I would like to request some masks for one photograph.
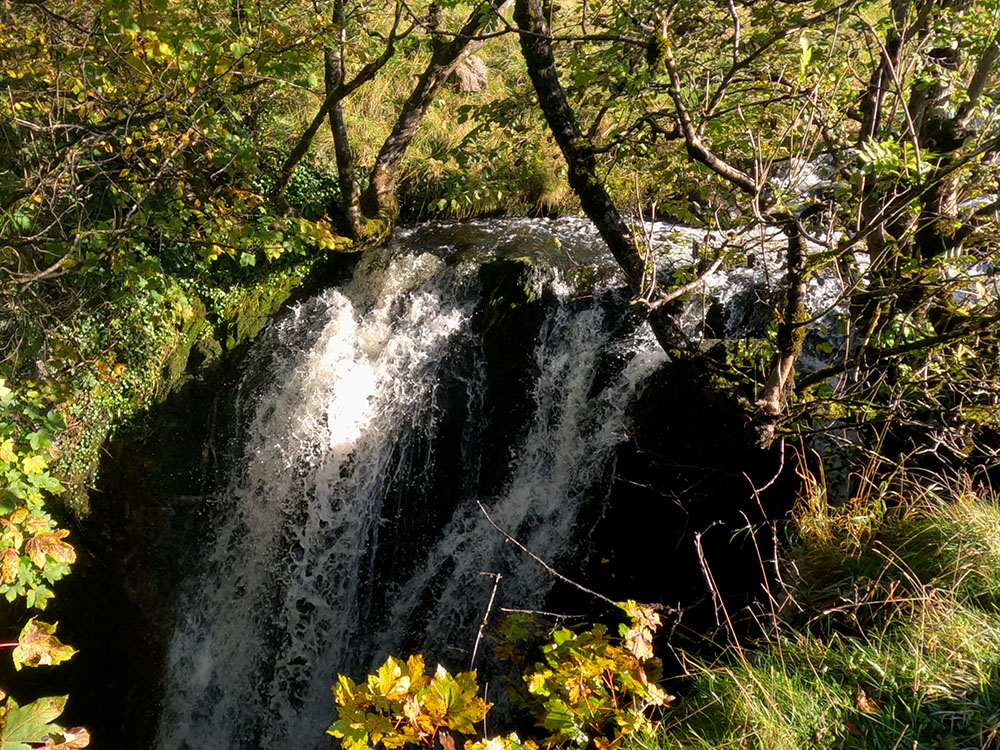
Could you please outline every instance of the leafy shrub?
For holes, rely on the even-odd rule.
[[[328,733],[343,739],[343,748],[369,748],[381,744],[387,748],[397,748],[407,744],[423,744],[432,748],[434,740],[443,729],[474,735],[474,725],[486,716],[488,705],[480,698],[474,672],[464,672],[453,676],[439,664],[432,678],[426,675],[423,656],[413,654],[405,662],[390,656],[378,671],[359,684],[344,675],[338,675],[338,684],[333,688],[340,718],[329,728]]]
[[[9,602],[21,596],[28,606],[43,609],[52,595],[50,585],[68,573],[76,557],[74,548],[64,540],[69,531],[57,527],[45,506],[46,496],[61,492],[63,487],[49,472],[55,432],[65,427],[65,419],[54,410],[46,410],[44,400],[37,390],[29,389],[16,393],[0,377],[0,529],[0,590]]]
[[[31,750],[40,746],[54,750],[73,750],[89,746],[90,734],[85,728],[79,727],[67,730],[53,723],[61,714],[67,700],[66,696],[41,698],[22,706],[0,690],[0,750]],[[16,642],[0,644],[0,647],[13,647],[12,655],[15,668],[19,670],[25,666],[33,667],[58,664],[70,658],[75,653],[74,649],[61,643],[55,636],[56,625],[41,622],[32,617],[22,630]]]
[[[652,657],[652,637],[661,620],[653,608],[630,602],[619,604],[630,620],[619,628],[621,638],[610,638],[603,624],[578,632],[562,627],[551,632],[551,642],[542,649],[542,660],[522,678],[535,701],[539,725],[549,733],[538,740],[545,747],[585,747],[590,743],[601,750],[614,747],[630,736],[651,730],[650,710],[671,700],[656,684],[660,663]],[[340,674],[334,691],[339,717],[327,732],[343,740],[344,749],[366,750],[381,745],[389,750],[414,743],[433,747],[435,739],[448,730],[475,736],[475,725],[484,719],[489,707],[479,696],[474,671],[451,676],[440,664],[432,678],[426,675],[422,656],[414,655],[403,661],[390,656],[378,671],[359,684]],[[534,750],[539,742],[513,735],[467,742],[465,750]],[[505,630],[515,643],[528,633],[514,621]],[[454,747],[450,735],[442,744]]]

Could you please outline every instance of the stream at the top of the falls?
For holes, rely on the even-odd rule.
[[[211,528],[194,558],[200,561],[178,595],[158,736],[160,750],[191,748],[325,748],[332,741],[323,733],[334,717],[331,687],[339,671],[358,677],[386,654],[418,649],[455,670],[466,669],[486,601],[499,573],[498,606],[542,609],[555,579],[496,530],[484,516],[551,563],[573,565],[589,553],[587,523],[598,515],[614,471],[615,448],[627,439],[635,398],[665,357],[624,298],[600,286],[579,294],[571,282],[582,267],[613,278],[598,236],[585,221],[501,220],[400,229],[390,245],[363,258],[351,281],[298,304],[268,328],[254,345],[238,394],[238,430],[225,438],[239,447],[225,488],[199,501]],[[476,312],[484,298],[478,269],[490,258],[545,260],[549,276],[536,279],[552,300],[523,346],[527,371],[523,415],[490,390],[490,366]],[[763,242],[759,255],[706,279],[706,292],[683,312],[692,331],[714,301],[731,336],[750,324],[781,270],[776,251]],[[649,242],[665,267],[690,261],[699,248],[722,242],[690,230],[657,224],[649,227]],[[812,303],[818,313],[832,308],[836,294],[819,280]],[[511,444],[499,446],[486,434],[504,419],[514,424]],[[487,466],[503,480],[492,485],[481,478]]]

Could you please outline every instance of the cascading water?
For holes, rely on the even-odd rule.
[[[354,648],[366,615],[364,586],[370,582],[371,547],[378,543],[381,502],[392,475],[392,454],[401,432],[411,423],[433,430],[430,395],[449,340],[461,336],[472,310],[468,295],[456,295],[460,301],[443,299],[446,285],[467,283],[469,273],[441,271],[438,259],[425,255],[402,259],[386,274],[358,274],[358,282],[343,291],[331,290],[297,308],[268,335],[258,351],[271,362],[269,383],[256,397],[245,440],[244,458],[212,514],[219,525],[203,571],[195,579],[171,648],[170,687],[160,726],[160,747],[307,747],[321,744],[323,713],[329,714],[330,674]],[[433,279],[426,289],[414,288]]]
[[[532,559],[516,550],[488,523],[475,501],[481,500],[496,523],[551,560],[564,559],[574,548],[582,505],[602,496],[615,446],[625,438],[628,408],[639,384],[662,360],[649,335],[631,325],[624,337],[599,300],[573,302],[568,286],[552,284],[558,303],[549,308],[534,345],[533,414],[503,455],[482,455],[487,368],[473,318],[481,297],[475,264],[447,263],[433,253],[406,250],[398,242],[365,260],[347,288],[327,291],[294,309],[258,343],[249,381],[242,454],[225,492],[205,500],[214,528],[199,570],[192,572],[170,647],[158,739],[159,748],[328,748],[324,731],[334,716],[330,688],[338,672],[358,673],[386,654],[414,646],[447,663],[449,645],[470,649],[490,585],[480,571],[502,573],[500,600],[513,606],[540,607],[553,581]],[[485,461],[509,463],[502,491],[480,498],[478,472]],[[452,455],[439,462],[436,453],[446,443]],[[448,666],[466,669],[467,654]]]
[[[534,357],[540,374],[534,390],[535,409],[528,433],[512,458],[510,478],[504,492],[484,502],[492,521],[530,549],[541,551],[552,561],[573,552],[570,544],[580,536],[574,529],[582,503],[593,498],[592,493],[606,491],[605,477],[614,447],[626,438],[627,410],[639,384],[665,357],[648,336],[637,333],[623,341],[615,341],[607,327],[604,310],[595,305],[576,310],[561,304],[544,326]],[[478,574],[498,571],[504,575],[500,600],[514,606],[540,607],[555,579],[522,552],[510,546],[474,502],[462,502],[427,556],[394,595],[389,621],[398,625],[381,639],[383,648],[390,649],[405,635],[425,649],[440,655],[450,646],[469,647],[490,586]],[[599,385],[601,364],[611,348],[617,348],[625,362],[604,386]],[[421,604],[432,590],[434,607],[421,614]]]
[[[241,447],[225,489],[201,500],[212,529],[191,559],[197,561],[182,592],[166,666],[158,739],[160,750],[191,748],[328,748],[324,731],[334,716],[330,687],[339,671],[357,676],[389,653],[404,655],[416,649],[456,670],[465,669],[493,580],[480,573],[502,573],[497,605],[541,608],[555,580],[527,555],[515,548],[484,516],[547,560],[570,569],[588,555],[587,527],[599,518],[613,482],[617,447],[626,440],[635,395],[665,357],[625,300],[599,287],[614,277],[601,243],[588,222],[512,220],[401,231],[386,250],[365,256],[347,287],[328,290],[294,308],[256,343],[236,399],[242,433],[229,438]],[[711,276],[677,319],[690,336],[743,336],[780,276],[780,251],[762,239],[747,262]],[[538,320],[518,331],[503,329],[485,280],[486,260],[540,256],[556,276],[587,276],[592,290],[577,299],[567,282],[516,277],[524,299],[509,308],[537,306]],[[687,264],[705,247],[720,246],[727,238],[656,224],[647,235],[659,270]],[[814,277],[811,308],[820,314],[835,309],[836,288]],[[720,322],[713,328],[706,319],[713,304]],[[522,271],[531,267],[517,260],[505,260]]]

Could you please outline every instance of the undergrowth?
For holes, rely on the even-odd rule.
[[[477,53],[487,67],[487,87],[480,92],[462,93],[451,85],[443,87],[428,110],[406,155],[396,192],[404,219],[461,218],[489,215],[546,215],[570,212],[579,207],[566,180],[564,161],[537,108],[515,34],[494,38]],[[344,112],[360,179],[364,180],[411,89],[426,65],[428,39],[414,40],[415,49],[401,53],[365,87],[363,96],[349,97],[344,103]],[[271,128],[285,140],[288,133],[301,133],[315,114],[317,99],[313,96],[289,95],[272,115]],[[321,128],[313,143],[310,158],[312,167],[324,172],[335,168],[334,143],[329,128]],[[446,22],[456,26],[464,16],[458,9],[445,12]]]
[[[772,750],[800,748],[1000,748],[1000,508],[991,493],[974,493],[967,483],[952,487],[918,486],[910,477],[898,476],[838,508],[828,504],[823,484],[813,480],[793,519],[796,536],[781,564],[783,593],[772,596],[773,608],[762,615],[768,634],[754,642],[737,644],[712,663],[688,659],[689,690],[652,733],[634,744],[640,750],[671,750],[675,748],[730,748]]]

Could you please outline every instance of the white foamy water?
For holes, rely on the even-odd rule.
[[[475,506],[480,498],[502,524],[532,548],[553,555],[572,546],[580,505],[603,479],[614,447],[625,438],[627,408],[639,384],[662,359],[648,334],[638,333],[616,342],[599,304],[570,304],[568,287],[555,287],[562,302],[550,310],[533,354],[538,373],[527,435],[506,454],[483,459],[508,462],[508,481],[498,498],[444,497],[453,509],[439,536],[420,548],[377,612],[375,591],[390,584],[376,580],[379,549],[405,543],[407,507],[398,510],[400,528],[385,510],[400,491],[408,498],[433,445],[440,414],[435,397],[452,352],[463,347],[473,357],[463,376],[468,420],[482,419],[479,407],[485,385],[471,324],[478,293],[474,266],[448,265],[434,255],[395,250],[368,259],[347,288],[327,291],[296,308],[258,343],[256,358],[267,374],[252,397],[242,455],[224,494],[205,500],[205,515],[215,526],[203,569],[191,577],[171,643],[159,748],[321,748],[330,745],[323,732],[334,716],[330,688],[338,672],[365,668],[369,659],[414,638],[439,651],[452,644],[470,647],[483,602],[467,593],[482,587],[482,570],[503,572],[503,598],[529,606],[540,606],[552,581],[528,556],[514,554]],[[611,353],[622,362],[602,383],[599,365]],[[448,468],[449,472],[476,472],[475,460]],[[454,488],[476,485],[473,477],[455,477]]]

